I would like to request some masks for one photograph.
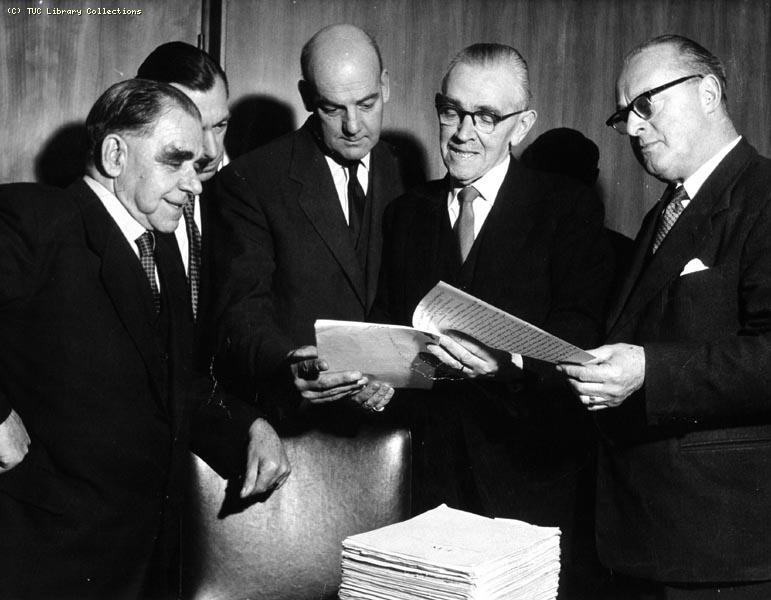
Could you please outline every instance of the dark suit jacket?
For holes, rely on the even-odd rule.
[[[64,192],[26,184],[6,186],[0,190],[0,303],[0,420],[12,408],[21,416],[32,441],[28,454],[19,466],[0,477],[0,595],[10,597],[137,598],[151,573],[161,578],[174,571],[172,562],[178,540],[178,516],[188,448],[192,405],[189,398],[192,327],[186,308],[189,304],[181,262],[175,258],[176,243],[172,235],[156,235],[163,304],[161,320],[155,316],[149,285],[138,259],[103,205],[82,180]],[[247,423],[233,420],[234,439],[244,442]]]
[[[341,209],[329,168],[311,130],[312,122],[310,118],[302,128],[231,162],[216,176],[214,198],[217,290],[220,294],[217,309],[220,315],[218,339],[227,358],[222,361],[253,382],[274,377],[290,349],[315,342],[313,322],[318,318],[364,320],[374,299],[381,254],[381,220],[384,207],[403,190],[395,158],[389,148],[382,143],[376,145],[371,154],[368,202],[371,206],[365,268],[361,265]]]
[[[373,318],[409,325],[415,305],[441,279],[582,347],[592,347],[601,335],[604,303],[613,265],[603,235],[603,207],[588,188],[564,177],[533,172],[513,159],[495,202],[463,268],[458,266],[457,250],[447,214],[448,181],[433,181],[407,193],[387,209],[381,282]],[[548,365],[525,359],[529,372],[527,379],[509,386],[493,383],[438,383],[426,403],[426,414],[408,416],[417,430],[434,441],[416,445],[416,452],[427,463],[420,486],[435,485],[426,481],[434,479],[438,488],[417,510],[442,501],[494,516],[514,516],[544,522],[545,492],[524,482],[555,480],[564,473],[566,456],[573,463],[587,458],[575,445],[588,434],[585,412]],[[422,403],[407,394],[399,393],[409,412]],[[393,409],[402,408],[398,398]]]
[[[604,563],[618,571],[661,581],[721,581],[771,579],[771,320],[771,162],[759,156],[749,144],[742,140],[711,174],[652,258],[648,258],[657,217],[663,207],[659,204],[647,215],[637,239],[632,268],[610,315],[609,341],[644,345],[646,360],[644,388],[618,408],[604,411],[597,418],[606,438],[600,457],[598,499],[598,544]],[[682,275],[685,265],[697,258],[709,269]]]

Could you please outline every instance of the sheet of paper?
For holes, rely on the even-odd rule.
[[[433,336],[408,327],[348,321],[317,320],[315,324],[316,340],[319,356],[328,362],[330,371],[360,371],[368,377],[389,383],[392,387],[428,389],[432,386],[436,368],[436,360],[426,351],[426,344],[437,339]]]
[[[413,314],[413,326],[417,329],[436,334],[443,333],[449,330],[456,330],[467,334],[491,347],[553,363],[562,362],[583,363],[594,359],[592,355],[569,343],[452,286],[441,281],[420,301]]]

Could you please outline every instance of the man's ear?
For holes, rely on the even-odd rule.
[[[315,87],[310,83],[302,79],[298,81],[298,89],[304,104],[305,108],[308,112],[315,112]]]
[[[101,164],[105,175],[114,179],[121,175],[125,169],[127,157],[127,145],[124,139],[118,133],[114,133],[106,136],[101,145]]]
[[[511,148],[515,147],[521,143],[527,135],[537,120],[537,112],[534,110],[528,110],[520,115],[516,126],[512,132],[509,143]]]
[[[721,104],[723,93],[722,87],[718,78],[710,74],[703,77],[700,83],[699,88],[700,101],[706,113],[713,113]]]
[[[385,68],[382,70],[380,77],[381,95],[383,103],[388,102],[390,95],[390,80],[388,72]]]

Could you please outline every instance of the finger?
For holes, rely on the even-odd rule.
[[[270,461],[261,462],[258,476],[252,489],[252,494],[262,494],[271,490],[280,476],[277,463]]]
[[[318,352],[316,346],[307,345],[294,349],[288,354],[290,361],[294,362],[303,360],[308,359],[313,359],[318,358]]]
[[[316,391],[308,390],[301,392],[301,396],[313,403],[319,403],[335,401],[355,395],[363,388],[364,384],[355,384],[348,386],[341,386],[332,390]]]
[[[248,462],[247,469],[245,474],[244,481],[240,493],[240,498],[245,498],[251,495],[258,477],[260,460],[252,460]]]
[[[609,408],[608,405],[600,404],[596,404],[598,405],[593,405],[589,407],[587,407],[589,411],[597,411]]]
[[[491,358],[490,348],[473,338],[462,332],[454,330],[448,330],[446,334],[440,338],[440,342],[448,340],[453,343],[459,352],[472,355],[483,360]],[[451,352],[460,358],[463,358],[457,354],[451,348]]]
[[[386,385],[381,387],[381,388],[375,396],[373,401],[371,402],[371,406],[372,410],[377,411],[381,411],[385,408],[392,398],[395,391],[392,387]]]
[[[461,370],[464,365],[441,346],[433,344],[427,344],[426,348],[430,353],[444,364],[452,368],[452,369]]]
[[[297,376],[303,379],[312,380],[317,378],[322,370],[322,361],[319,359],[308,359],[297,364]]]
[[[296,379],[295,383],[300,391],[307,390],[321,392],[353,385],[365,385],[368,381],[360,372],[354,371],[340,371],[336,372],[327,372],[321,373],[314,379]]]

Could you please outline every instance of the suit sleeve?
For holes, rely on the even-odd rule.
[[[51,228],[55,227],[56,218],[54,212],[39,208],[45,200],[46,190],[30,184],[0,186],[0,339],[7,340],[17,339],[23,332],[23,318],[21,314],[26,299],[31,297],[40,281],[46,250],[52,249],[54,245],[43,242],[46,236],[41,230],[41,220],[37,215],[48,214],[43,221]],[[8,397],[7,387],[4,381],[0,381],[0,422],[5,421],[13,408],[13,399]]]
[[[679,423],[689,425],[746,421],[760,417],[767,419],[771,411],[771,268],[771,198],[765,189],[766,205],[746,230],[747,235],[739,251],[738,278],[727,286],[729,293],[738,293],[736,329],[706,339],[681,343],[669,342],[645,344],[646,368],[643,391],[646,420],[650,425]],[[733,235],[741,235],[737,227]],[[719,299],[720,290],[713,290]]]
[[[595,347],[601,339],[608,296],[614,270],[614,261],[604,229],[604,209],[597,197],[588,187],[572,185],[565,189],[571,190],[570,196],[560,199],[551,249],[551,301],[548,313],[541,327],[547,331],[581,348]],[[552,366],[529,358],[524,358],[525,368],[557,384],[558,377]]]
[[[262,412],[255,406],[244,401],[240,398],[226,392],[216,385],[212,385],[208,377],[200,376],[194,383],[194,401],[197,408],[192,415],[191,424],[191,449],[217,472],[222,478],[229,479],[242,475],[246,462],[247,448],[249,441],[249,428],[256,419],[264,417]]]
[[[233,376],[247,379],[253,386],[255,381],[274,377],[284,363],[286,355],[294,346],[278,326],[271,291],[276,264],[273,241],[267,216],[262,209],[262,199],[253,179],[234,165],[230,165],[217,176],[213,194],[213,232],[216,246],[215,257],[216,314],[220,315],[217,325],[217,366]]]

